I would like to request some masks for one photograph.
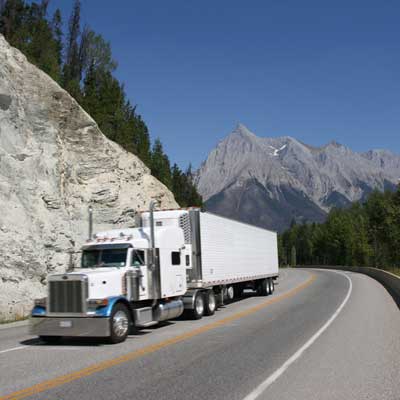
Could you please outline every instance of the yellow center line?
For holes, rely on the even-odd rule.
[[[1,397],[0,400],[19,400],[63,385],[104,370],[133,360],[145,355],[148,355],[168,346],[178,343],[231,322],[250,315],[272,304],[287,298],[291,297],[311,284],[317,278],[313,273],[310,278],[304,283],[285,293],[276,297],[270,299],[258,305],[206,325],[188,332],[146,347],[128,353],[124,355],[97,363],[77,371],[36,384],[32,386]]]

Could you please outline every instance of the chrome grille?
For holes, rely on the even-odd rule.
[[[82,280],[57,280],[53,281],[49,281],[49,313],[68,313],[77,314],[86,312],[87,286],[87,282]]]

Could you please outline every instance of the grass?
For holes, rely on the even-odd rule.
[[[384,269],[384,270],[392,273],[398,276],[400,276],[400,267],[387,267],[382,269]]]

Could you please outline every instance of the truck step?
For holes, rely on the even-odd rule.
[[[155,325],[158,324],[158,321],[152,321],[144,323],[136,324],[137,327],[144,328],[150,327]]]

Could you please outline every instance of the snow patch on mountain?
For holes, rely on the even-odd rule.
[[[293,218],[299,220],[321,220],[333,206],[345,206],[351,202],[361,200],[373,190],[395,189],[400,177],[400,156],[385,150],[374,150],[364,153],[358,153],[339,143],[333,141],[322,147],[314,147],[303,143],[289,136],[277,137],[258,137],[243,124],[239,124],[234,131],[219,143],[210,153],[207,159],[201,166],[196,175],[196,182],[199,190],[206,202],[206,206],[212,211],[218,210],[228,216],[243,219],[243,208],[246,208],[247,222],[254,217],[259,222],[260,209],[248,210],[248,205],[252,202],[275,216],[266,219],[261,225],[281,230],[288,225]],[[248,204],[243,204],[243,198],[249,195]],[[281,212],[286,218],[277,218]],[[286,205],[283,210],[282,204]]]

